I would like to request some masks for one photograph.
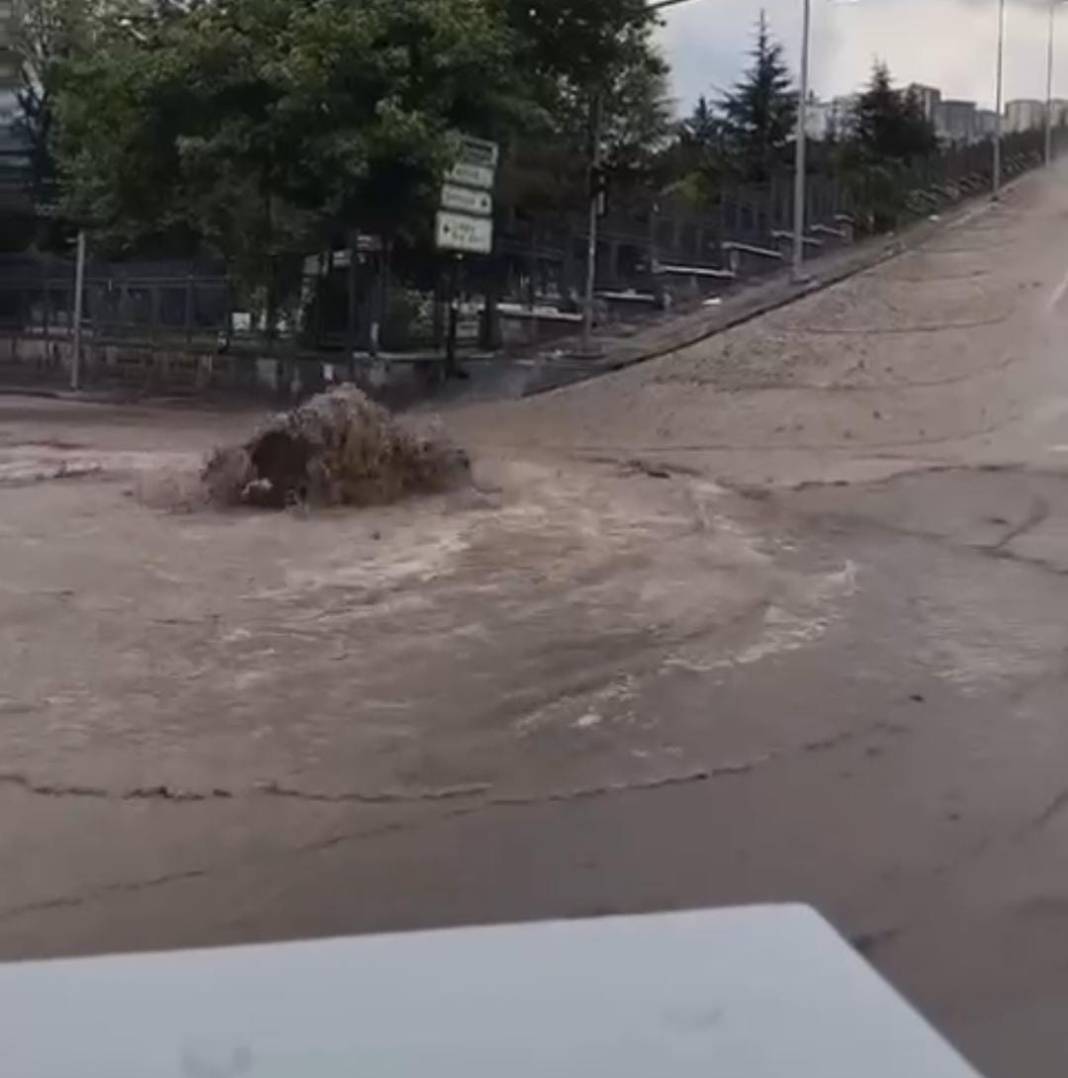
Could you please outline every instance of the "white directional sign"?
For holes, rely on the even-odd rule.
[[[481,165],[471,164],[461,161],[454,165],[447,175],[447,180],[452,183],[488,190],[493,187],[495,175],[494,169]]]
[[[470,214],[477,216],[488,216],[492,214],[492,195],[487,191],[474,189],[446,183],[443,188],[441,198],[441,204],[442,208]]]
[[[499,147],[497,143],[465,134],[460,137],[460,153],[459,160],[467,164],[481,166],[495,171],[499,161]]]
[[[436,240],[438,248],[460,252],[479,254],[490,254],[493,248],[493,218],[472,216],[443,210],[437,214]]]
[[[495,142],[460,134],[458,159],[445,177],[436,224],[437,248],[461,253],[490,254],[493,249],[493,201],[492,194],[499,157],[499,147]]]

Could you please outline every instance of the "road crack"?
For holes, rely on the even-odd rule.
[[[80,907],[89,903],[121,894],[134,893],[207,876],[210,870],[205,868],[196,868],[139,880],[119,882],[99,886],[80,893],[29,902],[0,910],[0,922],[14,919],[28,914]]]
[[[1012,528],[1007,535],[993,544],[972,543],[955,541],[950,535],[899,526],[873,517],[839,512],[823,512],[806,514],[806,519],[823,524],[839,532],[849,529],[857,533],[879,533],[905,539],[913,539],[933,544],[948,551],[1014,563],[1059,577],[1068,577],[1068,566],[1061,566],[1043,559],[1025,555],[1009,549],[1010,544],[1048,519],[1049,509],[1046,505],[1045,516],[1033,511],[1026,521]]]
[[[585,800],[614,794],[644,791],[703,782],[723,777],[742,775],[787,757],[828,751],[869,734],[876,726],[865,726],[734,761],[729,761],[684,772],[634,780],[600,783],[554,791],[526,794],[493,794],[493,783],[485,782],[416,790],[346,791],[327,791],[288,786],[276,781],[261,783],[243,790],[213,788],[201,791],[162,784],[142,786],[118,791],[98,786],[37,781],[22,773],[0,773],[0,783],[37,796],[60,799],[75,798],[117,802],[160,801],[176,804],[244,800],[261,797],[325,804],[356,804],[404,806],[462,800],[478,801],[476,807],[533,805]]]
[[[1001,554],[1015,541],[1041,525],[1049,518],[1051,510],[1050,503],[1043,497],[1037,495],[1026,518],[1017,525],[1013,527],[994,545],[988,548],[991,553]]]
[[[218,788],[203,791],[189,790],[163,784],[135,787],[126,790],[118,791],[99,786],[55,783],[36,781],[25,773],[0,773],[0,785],[14,787],[38,796],[56,798],[76,798],[121,801],[149,801],[156,800],[177,803],[191,803],[233,799],[237,794],[229,790]]]
[[[411,791],[396,790],[374,791],[315,791],[286,786],[275,781],[266,782],[241,790],[216,787],[204,790],[187,789],[165,784],[149,785],[120,790],[99,786],[36,781],[24,773],[0,773],[0,786],[9,786],[37,796],[53,798],[77,798],[118,802],[157,801],[181,804],[232,800],[260,796],[324,803],[349,803],[405,805],[473,797],[490,792],[491,784],[485,783]]]
[[[1056,796],[1050,803],[1023,831],[1037,830],[1046,826],[1068,808],[1068,788]]]
[[[869,735],[881,725],[876,723],[745,758],[682,772],[643,779],[593,784],[544,793],[484,796],[491,788],[490,784],[429,790],[419,794],[336,794],[301,790],[270,784],[251,789],[248,794],[327,803],[347,802],[395,805],[469,798],[472,802],[429,817],[394,821],[359,830],[339,832],[243,863],[246,868],[283,857],[318,854],[352,842],[363,841],[474,815],[495,808],[523,808],[590,801],[608,797],[702,784],[722,778],[739,777],[783,760],[832,750]],[[33,914],[72,909],[116,896],[133,894],[173,884],[201,879],[235,868],[231,860],[142,879],[101,885],[79,893],[36,900],[0,910],[0,923]],[[97,787],[35,783],[22,775],[0,775],[0,782],[45,797],[85,797],[123,801],[156,798],[172,801],[206,801],[219,798],[233,799],[243,795],[230,791],[197,792],[176,790],[165,786],[137,788],[119,796]]]
[[[379,805],[405,805],[473,798],[488,793],[492,788],[491,783],[478,783],[413,791],[388,790],[376,792],[345,791],[333,792],[304,790],[296,787],[288,787],[276,782],[268,782],[256,787],[250,792],[254,795],[319,803],[349,803]]]

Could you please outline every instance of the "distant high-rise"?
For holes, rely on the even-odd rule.
[[[1023,132],[1042,128],[1045,123],[1045,103],[1037,100],[1020,99],[1007,102],[1005,114],[1005,133],[1010,134]]]
[[[906,90],[919,102],[925,118],[934,125],[936,121],[939,107],[942,102],[942,95],[941,90],[913,82]]]
[[[995,136],[997,131],[997,111],[990,109],[979,109],[976,114],[977,128],[977,138],[986,138]]]
[[[980,137],[976,103],[972,101],[954,100],[944,100],[938,108],[936,118],[936,129],[940,138],[947,142],[960,143],[971,143]]]
[[[837,97],[830,101],[821,101],[811,94],[806,111],[806,133],[809,138],[819,141],[848,138],[853,132],[855,122],[854,115],[858,97],[854,95]]]

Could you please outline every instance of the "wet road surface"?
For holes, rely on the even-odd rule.
[[[1068,532],[1068,358],[1065,354],[1068,189],[1031,179],[914,252],[677,355],[533,401],[455,409],[445,420],[475,452],[478,490],[368,514],[269,517],[168,514],[147,494],[244,419],[8,400],[0,402],[2,685],[0,689],[0,956],[17,957],[182,946],[449,924],[787,900],[816,904],[991,1077],[1061,1076],[1068,1052]]]

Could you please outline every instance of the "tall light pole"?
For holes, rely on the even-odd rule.
[[[806,175],[807,109],[808,100],[811,9],[811,0],[804,0],[798,112],[797,119],[794,206],[793,274],[795,280],[800,281],[804,274],[804,234],[806,215]]]
[[[992,198],[996,201],[1000,198],[1001,184],[1002,119],[1003,107],[1003,66],[1005,15],[1005,0],[998,0],[998,26],[996,80],[996,114],[993,156],[993,183]]]
[[[77,391],[81,386],[82,352],[82,326],[84,310],[85,275],[87,239],[84,227],[78,231],[75,276],[75,288],[73,310],[71,367],[70,389]]]
[[[591,100],[590,119],[592,144],[591,155],[589,206],[585,288],[582,331],[582,352],[587,353],[591,352],[596,278],[596,260],[601,192],[595,189],[593,181],[599,170],[603,121],[604,94],[598,89]],[[689,0],[658,0],[646,6],[640,18],[645,18],[661,10],[689,2]]]
[[[1049,16],[1047,70],[1047,84],[1045,126],[1045,162],[1048,167],[1052,163],[1053,153],[1053,85],[1054,45],[1056,14],[1056,6],[1064,0],[1049,0]]]
[[[582,333],[582,351],[588,354],[592,348],[596,275],[596,260],[598,240],[598,226],[601,207],[601,194],[598,187],[603,116],[603,95],[597,91],[591,103],[590,112],[591,162],[590,167],[586,273]],[[532,282],[532,304],[535,290]]]

